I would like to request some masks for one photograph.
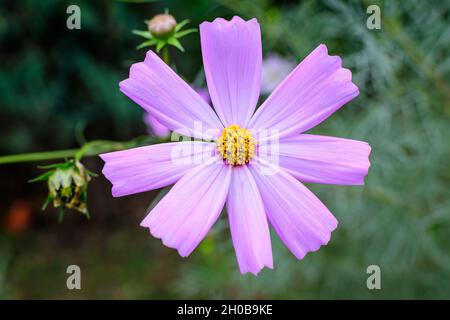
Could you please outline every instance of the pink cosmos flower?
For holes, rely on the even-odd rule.
[[[314,194],[305,187],[302,182],[348,185],[363,185],[369,166],[370,147],[366,142],[302,133],[322,122],[342,106],[359,94],[357,86],[352,83],[351,72],[341,67],[340,57],[328,55],[326,45],[320,45],[296,67],[255,112],[260,91],[262,55],[260,29],[257,19],[245,21],[235,16],[230,22],[220,18],[200,25],[201,45],[206,78],[214,110],[153,52],[149,51],[144,62],[134,64],[131,68],[129,78],[120,83],[120,90],[151,114],[163,125],[171,130],[198,139],[148,146],[100,155],[105,162],[103,173],[113,183],[112,196],[123,196],[175,184],[169,192],[143,220],[141,226],[148,228],[153,236],[160,238],[166,246],[177,249],[182,258],[188,256],[203,239],[215,222],[226,204],[232,239],[241,273],[257,273],[264,267],[273,268],[269,223],[293,254],[299,259],[329,242],[331,233],[337,226],[336,219]],[[275,140],[275,147],[267,147]]]
[[[150,114],[151,113],[146,112],[144,115],[144,121],[147,126],[148,132],[159,137],[166,137],[169,135],[170,131],[167,127],[163,126],[157,119]],[[207,90],[203,88],[196,88],[195,90],[208,104],[210,103],[210,99],[209,94]]]

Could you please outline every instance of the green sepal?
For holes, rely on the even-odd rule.
[[[191,33],[197,32],[198,30],[194,28],[190,29],[188,29],[174,34],[174,37],[178,39],[183,37]]]
[[[157,43],[157,40],[153,38],[154,39],[151,39],[140,44],[136,47],[137,50],[154,45]]]
[[[143,37],[147,39],[151,39],[153,38],[152,34],[148,31],[136,30],[132,30],[132,33],[139,36]]]
[[[49,195],[48,195],[41,208],[41,211],[45,211],[48,205],[52,200],[52,197]]]
[[[54,173],[51,171],[47,171],[49,172],[46,172],[42,174],[35,178],[28,180],[28,183],[38,182],[40,181],[44,181],[48,180],[48,178]]]
[[[182,29],[185,25],[186,25],[191,21],[188,19],[186,19],[178,23],[177,24],[174,29],[174,31],[175,33]]]
[[[167,42],[168,44],[173,46],[180,50],[180,51],[184,52],[184,49],[180,42],[175,38],[173,37],[169,38],[168,38]]]

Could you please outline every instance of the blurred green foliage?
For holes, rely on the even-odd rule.
[[[190,19],[193,26],[217,16],[228,18],[235,14],[248,18],[257,17],[262,27],[264,53],[274,52],[299,61],[321,43],[327,44],[330,53],[342,56],[344,66],[353,71],[354,81],[360,88],[361,95],[312,132],[368,141],[372,147],[370,172],[364,187],[309,185],[341,222],[329,245],[297,262],[273,233],[274,270],[264,270],[258,277],[239,275],[226,218],[222,218],[190,258],[184,259],[136,226],[143,216],[148,194],[119,202],[111,197],[105,183],[94,196],[94,211],[106,211],[103,216],[95,213],[89,226],[71,218],[68,225],[60,226],[42,222],[23,236],[14,239],[14,251],[8,245],[0,248],[0,295],[10,298],[367,298],[450,298],[450,172],[448,168],[450,132],[450,1],[299,1],[239,0],[205,1],[160,1],[141,4],[107,1],[77,1],[82,11],[82,31],[65,30],[65,9],[69,1],[17,1],[0,6],[0,117],[2,153],[69,147],[78,143],[75,137],[127,139],[144,132],[140,109],[118,91],[118,82],[125,77],[130,63],[143,58],[143,52],[135,51],[136,41],[130,30],[141,27],[142,21],[167,8],[178,19]],[[191,82],[202,66],[198,35],[193,35],[185,44],[186,54],[172,52],[177,70]],[[65,267],[76,262],[83,270],[83,290],[74,292],[65,289]],[[380,265],[382,273],[382,291],[366,289],[366,267],[373,264]],[[378,4],[381,9],[381,30],[366,29],[366,9],[369,4]]]

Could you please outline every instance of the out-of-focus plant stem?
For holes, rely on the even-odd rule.
[[[27,162],[57,159],[71,157],[75,155],[80,149],[66,149],[68,150],[63,150],[51,151],[31,153],[19,154],[3,156],[0,157],[0,164],[5,164],[23,162]]]
[[[163,49],[162,56],[163,54],[163,61],[168,65],[169,65],[169,61],[170,61],[169,57],[169,53],[168,48],[166,45]]]
[[[104,140],[95,140],[88,142],[78,149],[72,149],[38,152],[0,156],[0,164],[5,164],[25,162],[43,161],[75,157],[77,161],[86,156],[94,156],[102,153],[121,150],[148,144],[153,144],[163,142],[166,140],[164,139],[148,136],[142,136],[129,141],[123,142]]]

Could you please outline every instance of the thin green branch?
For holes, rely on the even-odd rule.
[[[30,153],[19,154],[0,156],[0,164],[6,164],[26,162],[45,161],[66,158],[70,158],[75,157],[78,161],[83,157],[90,156],[94,156],[102,153],[121,150],[144,145],[163,142],[166,140],[160,138],[148,136],[142,136],[129,141],[123,142],[104,140],[94,140],[87,143],[78,149],[73,149],[50,151]]]
[[[169,57],[169,53],[168,48],[166,45],[163,49],[163,60],[168,66],[170,61]]]
[[[10,155],[4,156],[0,156],[0,164],[5,164],[23,162],[28,162],[48,160],[58,159],[65,158],[73,157],[80,149],[66,149],[68,150],[63,150],[51,151],[31,153],[19,154]]]

